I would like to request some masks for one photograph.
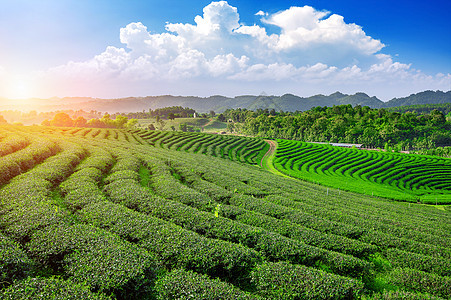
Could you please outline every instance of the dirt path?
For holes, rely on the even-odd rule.
[[[277,146],[275,141],[271,140],[265,140],[270,146],[270,147],[263,157],[260,163],[260,165],[263,169],[263,164],[265,160],[269,160],[267,159],[274,154]]]
[[[206,124],[202,125],[201,126],[203,130],[204,128],[205,127],[212,124],[214,122],[213,118],[210,118],[208,122]]]
[[[285,178],[289,178],[293,180],[299,180],[294,178],[293,178],[283,173],[276,169],[273,163],[274,155],[277,148],[277,142],[273,140],[265,140],[270,146],[269,150],[266,152],[262,159],[260,163],[260,165],[262,168],[267,170],[274,174],[285,177]]]

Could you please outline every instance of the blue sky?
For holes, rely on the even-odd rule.
[[[428,89],[451,89],[451,6],[450,1],[320,1],[229,1],[216,5],[210,1],[138,0],[57,1],[53,0],[22,0],[0,1],[0,96],[13,97],[36,96],[40,97],[63,96],[121,97],[166,94],[197,95],[225,94],[231,96],[265,91],[270,94],[292,93],[304,96],[320,93],[327,94],[337,90],[350,93],[360,91],[386,99]],[[193,29],[196,15],[209,24]],[[222,33],[211,29],[226,24],[233,24]],[[181,24],[168,30],[167,24]],[[264,29],[265,37],[256,33]],[[203,8],[211,8],[206,15]],[[175,47],[179,49],[176,53],[171,52]]]

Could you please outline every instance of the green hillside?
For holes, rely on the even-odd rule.
[[[414,202],[451,204],[451,159],[419,155],[412,155],[400,153],[391,153],[344,148],[327,145],[285,140],[278,140],[279,145],[274,160],[275,167],[280,171],[288,175],[298,178],[319,183],[339,189],[349,190],[366,194]]]
[[[338,189],[352,191],[364,194],[411,202],[420,202],[428,204],[451,204],[451,159],[420,155],[412,155],[401,153],[392,153],[336,147],[325,144],[318,144],[287,140],[277,140],[278,144],[272,163],[277,170],[289,176],[321,184]],[[210,155],[261,166],[263,156],[269,150],[269,145],[260,139],[233,136],[213,135],[193,133],[148,131],[136,131],[143,139],[155,146],[169,149]]]
[[[206,134],[141,131],[133,132],[115,129],[0,126],[0,299],[75,299],[398,299],[446,299],[450,294],[451,256],[450,211],[429,206],[396,202],[361,194],[334,190],[318,185],[273,174],[258,167],[259,155],[265,152],[265,144],[262,140]]]
[[[411,94],[410,96],[399,98],[395,98],[389,101],[385,105],[385,107],[393,107],[411,105],[439,104],[451,103],[451,91],[444,92],[440,91],[430,91],[430,90],[415,94]]]

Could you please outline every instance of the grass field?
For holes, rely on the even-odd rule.
[[[218,121],[216,120],[212,120],[204,126],[203,127],[203,132],[212,133],[218,133],[225,132],[227,129],[227,123]]]
[[[330,188],[274,174],[258,167],[269,146],[261,140],[227,136],[187,133],[131,131],[108,129],[1,126],[0,131],[0,280],[0,298],[11,299],[55,298],[114,299],[447,299],[451,293],[451,212],[447,206],[443,211],[427,206],[388,200]]]

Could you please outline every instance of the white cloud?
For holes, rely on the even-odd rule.
[[[369,73],[375,73],[382,72],[388,74],[398,73],[401,72],[410,70],[411,64],[404,64],[397,62],[393,62],[392,58],[388,55],[383,54],[379,54],[375,56],[380,60],[380,63],[372,65],[369,71]]]
[[[314,89],[325,94],[330,87],[333,91],[354,87],[362,89],[376,87],[384,87],[384,83],[395,85],[399,83],[407,87],[429,86],[445,89],[450,86],[450,75],[428,76],[419,71],[412,69],[411,65],[397,62],[390,56],[380,52],[384,46],[382,42],[367,35],[360,25],[346,23],[343,17],[326,11],[319,11],[309,6],[290,8],[271,15],[261,11],[255,14],[261,17],[262,23],[249,26],[241,24],[237,9],[224,1],[211,3],[203,9],[203,15],[194,17],[194,24],[168,23],[164,33],[152,33],[142,22],[134,22],[120,29],[120,41],[126,46],[122,48],[108,46],[104,52],[85,62],[71,62],[49,70],[42,75],[47,82],[58,82],[61,89],[101,91],[103,86],[109,90],[99,96],[122,96],[170,93],[190,94],[190,86],[208,85],[209,89],[217,88],[219,94],[224,86],[235,87],[234,94],[246,93],[246,82],[268,91],[268,82],[275,82],[274,87],[279,93],[304,91]],[[280,34],[267,34],[266,25],[278,26]]]
[[[206,63],[207,68],[209,73],[213,76],[217,77],[222,75],[231,74],[235,73],[245,68],[246,68],[249,58],[245,56],[241,56],[239,59],[231,54],[225,55],[219,55],[215,57],[211,60]]]
[[[286,80],[294,77],[299,75],[299,70],[291,64],[277,63],[267,65],[263,64],[255,64],[229,77],[229,79],[239,80],[254,81],[275,81]]]
[[[177,33],[181,37],[186,39],[190,43],[194,44],[199,43],[201,39],[205,38],[209,39],[218,38],[222,36],[231,34],[233,30],[239,27],[239,16],[236,8],[231,6],[225,1],[220,1],[218,2],[213,2],[203,9],[203,16],[196,16],[194,20],[197,25],[176,23],[175,25],[170,23],[166,25],[166,29],[171,32]]]
[[[353,60],[365,61],[374,61],[373,55],[382,49],[385,45],[381,42],[369,36],[363,31],[362,27],[355,24],[347,24],[342,16],[324,11],[319,11],[309,6],[302,7],[293,7],[261,19],[265,23],[279,27],[281,31],[280,35],[264,36],[260,34],[257,38],[264,44],[280,56],[286,56],[292,63],[299,64],[310,64],[318,62],[323,62],[344,67],[352,63]]]
[[[259,11],[256,13],[255,12],[255,16],[266,16],[269,14],[267,13],[266,13],[261,10]]]
[[[147,48],[147,44],[151,37],[148,31],[146,26],[145,26],[140,22],[135,23],[131,23],[124,28],[120,28],[120,39],[121,43],[126,44],[128,48],[132,49],[136,51],[143,51]]]

